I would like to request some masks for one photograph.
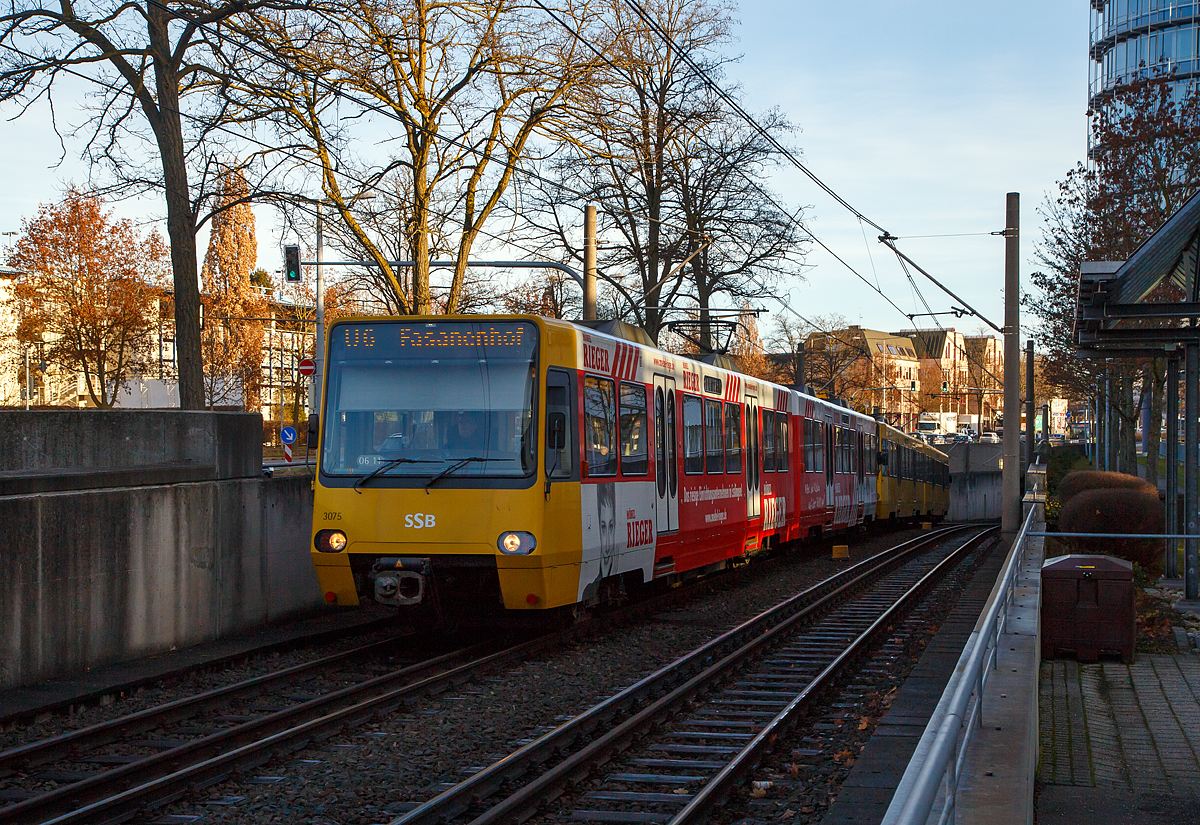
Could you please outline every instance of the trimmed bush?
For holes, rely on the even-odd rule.
[[[1077,468],[1085,470],[1089,467],[1086,454],[1082,448],[1077,445],[1065,444],[1051,448],[1047,468],[1047,489],[1050,494],[1056,494],[1063,479]]]
[[[1057,486],[1055,496],[1065,506],[1074,496],[1084,491],[1099,489],[1116,489],[1145,490],[1157,497],[1157,489],[1142,478],[1132,475],[1114,472],[1086,470],[1076,470],[1066,475]]]
[[[1140,488],[1087,489],[1077,492],[1063,504],[1058,523],[1059,531],[1066,533],[1125,533],[1162,534],[1164,526],[1164,508],[1154,487],[1143,482]],[[1099,538],[1071,538],[1063,540],[1071,547],[1071,553],[1109,555],[1135,562],[1151,573],[1162,573],[1164,545],[1162,540],[1111,539]],[[1113,472],[1102,475],[1120,475]]]

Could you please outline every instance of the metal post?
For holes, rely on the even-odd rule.
[[[25,344],[24,351],[25,373],[25,408],[27,412],[30,408],[30,403],[32,387],[31,380],[30,367],[29,346]]]
[[[595,320],[597,315],[597,207],[593,204],[588,204],[585,209],[584,240],[584,279],[583,316],[584,320]]]
[[[1025,433],[1026,448],[1025,453],[1025,466],[1035,464],[1034,426],[1035,384],[1034,353],[1034,343],[1032,339],[1027,342],[1026,355],[1026,385],[1025,416],[1026,420]]]
[[[1004,418],[1002,488],[1002,531],[1006,544],[1011,545],[1021,526],[1019,425],[1020,363],[1019,324],[1019,193],[1012,192],[1006,195],[1005,259],[1004,382]]]
[[[1198,419],[1200,412],[1200,345],[1190,342],[1186,347],[1186,362],[1184,378],[1185,408],[1185,501],[1186,531],[1185,561],[1186,565],[1185,598],[1190,601],[1196,600],[1200,594],[1200,569],[1198,565],[1198,552],[1200,541],[1194,536],[1200,536],[1200,516],[1197,511],[1200,506],[1200,480],[1197,451],[1197,447],[1200,442],[1200,429]]]
[[[1104,455],[1103,470],[1112,471],[1112,448],[1113,444],[1112,431],[1113,420],[1112,415],[1112,402],[1111,398],[1112,388],[1112,380],[1111,369],[1106,366],[1105,375],[1104,404]]]
[[[310,411],[319,411],[321,407],[321,399],[324,357],[324,337],[325,331],[322,263],[323,255],[323,212],[322,205],[319,201],[316,205],[316,263],[315,267],[316,313],[314,352],[314,371],[310,385],[310,398],[309,407]],[[281,381],[281,421],[282,419],[282,379]],[[282,352],[281,354],[281,373],[282,371]]]
[[[1172,356],[1167,359],[1165,415],[1166,413],[1166,449],[1167,457],[1165,475],[1166,497],[1166,533],[1179,533],[1178,502],[1178,376],[1179,361],[1177,357]],[[1179,542],[1175,539],[1166,539],[1165,573],[1170,578],[1180,578],[1177,548]],[[1157,460],[1157,456],[1150,456],[1147,460]]]

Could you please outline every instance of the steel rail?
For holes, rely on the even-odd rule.
[[[419,682],[388,691],[372,699],[354,703],[354,694],[385,686],[388,680],[411,678],[422,668],[437,667],[464,653],[459,651],[337,691],[274,714],[184,745],[0,809],[0,824],[44,822],[79,823],[95,821],[109,823],[133,816],[139,810],[179,798],[189,790],[223,780],[235,769],[252,767],[269,760],[275,752],[300,748],[315,736],[331,735],[335,730],[361,721],[401,703],[408,695],[435,691],[449,684],[467,681],[481,672],[618,624],[625,617],[633,617],[684,601],[694,589],[673,590],[655,599],[633,604],[618,613],[596,617],[559,633],[548,634],[465,664]],[[286,726],[287,716],[318,714],[324,702],[350,702],[349,706],[304,723],[292,718],[293,727]]]
[[[882,614],[803,689],[711,780],[691,798],[682,810],[669,820],[669,825],[695,825],[704,821],[714,807],[722,802],[736,783],[757,766],[778,740],[792,729],[816,696],[834,682],[845,668],[865,650],[871,646],[879,634],[888,630],[899,614],[920,598],[966,555],[999,529],[994,526],[974,536],[928,572]]]
[[[235,766],[251,766],[244,756],[266,754],[257,760],[264,761],[285,742],[335,727],[341,728],[365,709],[368,717],[387,703],[397,704],[406,696],[434,689],[471,676],[479,668],[511,658],[516,650],[541,641],[534,640],[413,682],[413,678],[457,660],[477,656],[483,644],[448,653],[431,660],[348,687],[139,760],[0,809],[0,823],[87,822],[103,813],[107,822],[113,819],[112,814],[135,800],[137,809],[149,802],[155,790],[170,789],[175,797],[183,794],[176,789],[227,775]],[[381,691],[369,699],[361,699],[375,691]]]
[[[281,650],[292,650],[303,647],[326,645],[364,635],[396,623],[394,616],[371,620],[359,625],[323,630],[301,636],[220,655],[214,658],[188,664],[174,669],[111,684],[63,699],[59,699],[31,709],[16,711],[0,717],[0,726],[19,719],[34,718],[48,712],[53,713],[78,704],[84,704],[97,700],[103,696],[130,690],[166,679],[175,678],[188,674],[223,666],[227,664]]]
[[[659,698],[575,754],[569,756],[516,793],[489,810],[488,815],[474,820],[473,825],[501,820],[531,807],[597,758],[629,740],[631,730],[644,728],[708,683],[716,675],[745,660],[735,651],[749,647],[757,649],[800,621],[831,605],[836,599],[953,534],[971,528],[957,525],[908,541],[847,568],[736,627],[646,677],[394,820],[392,825],[437,825],[459,815],[549,758],[641,702]]]
[[[953,817],[957,782],[970,738],[982,711],[982,698],[991,664],[995,661],[1000,637],[1007,623],[1008,609],[1015,593],[1017,576],[1024,561],[1028,535],[1038,508],[1032,506],[1009,552],[1005,564],[980,617],[961,655],[951,679],[920,740],[916,753],[924,754],[924,758],[913,757],[884,816],[883,825],[923,825],[928,821],[945,780],[946,796],[939,822]]]
[[[345,661],[381,654],[412,634],[403,634],[398,636],[294,666],[149,708],[124,716],[46,739],[17,746],[0,753],[0,770],[19,770],[43,764],[52,759],[59,759],[66,750],[74,752],[111,743],[124,736],[143,732],[165,724],[170,724],[191,718],[206,709],[277,684],[284,683]]]

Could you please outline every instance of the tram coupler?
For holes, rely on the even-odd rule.
[[[404,606],[420,604],[425,595],[427,582],[432,574],[429,558],[405,557],[385,557],[377,560],[372,568],[371,577],[374,600],[381,605]]]

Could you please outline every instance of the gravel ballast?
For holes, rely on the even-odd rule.
[[[920,532],[916,530],[863,538],[853,544],[850,560],[830,559],[828,546],[810,548],[750,570],[724,576],[719,586],[680,607],[541,657],[441,697],[431,698],[280,760],[262,766],[253,775],[218,784],[139,822],[159,822],[164,814],[202,817],[204,822],[382,823],[393,819],[413,804],[431,797],[530,740],[743,621],[835,573]]]

